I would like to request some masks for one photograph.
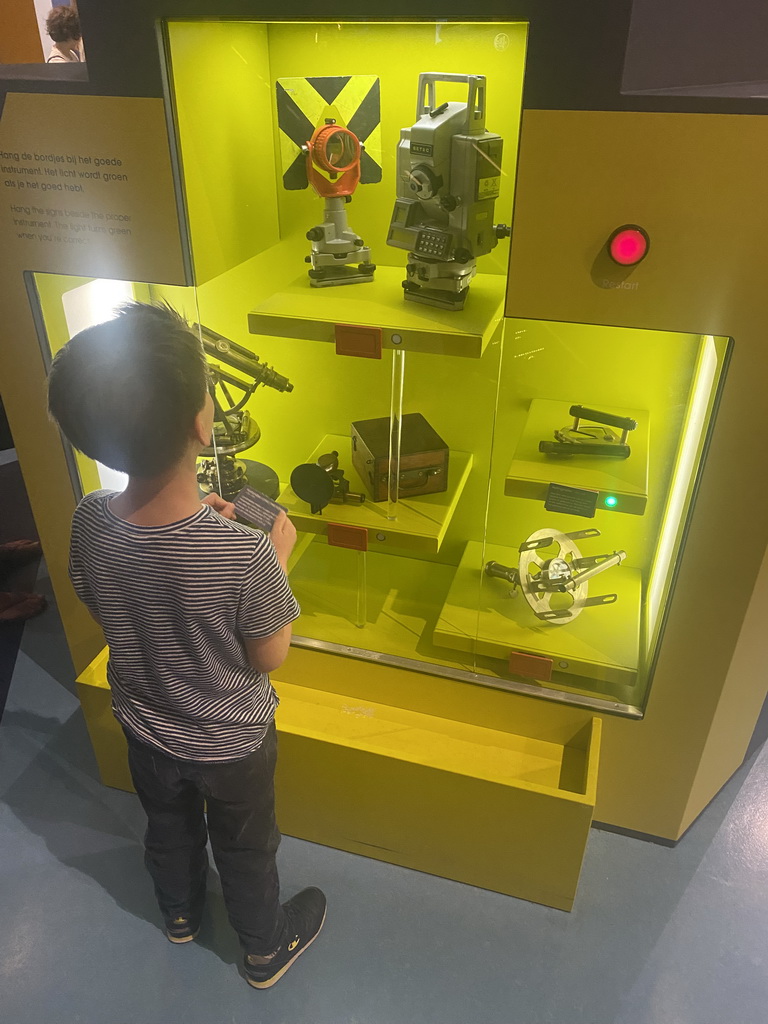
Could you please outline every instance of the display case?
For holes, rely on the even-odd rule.
[[[200,484],[235,497],[245,484],[284,505],[300,533],[289,576],[303,613],[294,626],[294,645],[639,718],[646,705],[670,595],[726,368],[730,342],[723,337],[503,317],[527,26],[489,23],[319,23],[198,20],[164,24],[170,127],[190,244],[193,287],[35,275],[33,292],[48,356],[76,330],[106,317],[118,300],[168,301],[198,330],[217,382],[215,442],[200,462]],[[103,469],[76,455],[79,487],[120,486]]]

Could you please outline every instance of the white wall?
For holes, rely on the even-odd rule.
[[[46,18],[53,5],[51,0],[34,0],[34,4],[40,37],[43,49],[44,59],[47,59],[51,45],[51,41],[46,31],[45,24]]]

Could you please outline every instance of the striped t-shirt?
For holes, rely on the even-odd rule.
[[[274,715],[278,700],[267,675],[252,669],[243,639],[268,637],[296,618],[300,612],[269,537],[224,518],[206,505],[187,519],[157,527],[136,526],[119,518],[108,507],[114,492],[96,491],[83,498],[73,517],[69,573],[78,596],[101,621],[110,650],[108,672],[114,715],[136,738],[179,759],[222,762],[244,757],[258,747]]]

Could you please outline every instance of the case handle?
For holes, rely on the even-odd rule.
[[[424,485],[430,477],[438,475],[442,471],[442,466],[437,465],[423,468],[418,467],[401,471],[398,480],[398,487],[401,489],[410,489]],[[389,474],[382,474],[380,478],[380,482],[387,483],[389,479]]]
[[[430,477],[438,475],[440,471],[441,467],[435,466],[421,469],[417,468],[401,471],[399,478],[399,487],[405,489],[423,486]]]
[[[468,88],[467,111],[467,132],[480,132],[485,130],[485,90],[486,76],[428,72],[419,74],[417,106],[417,119],[435,109],[436,103],[436,83],[441,82],[466,84]]]
[[[631,431],[637,428],[637,421],[629,417],[623,417],[591,409],[577,405],[570,406],[569,414],[577,420],[584,419],[603,425],[612,426],[624,431]]]

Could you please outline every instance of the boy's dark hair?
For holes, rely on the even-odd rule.
[[[151,305],[131,301],[117,308],[115,319],[87,328],[72,338],[54,357],[48,380],[48,411],[75,448],[108,467],[139,477],[155,476],[178,461],[188,444],[194,419],[204,406],[207,383],[206,361],[200,342],[180,315],[166,305]]]
[[[46,19],[46,30],[51,39],[57,43],[73,40],[79,40],[81,36],[81,30],[79,18],[77,11],[71,7],[58,5],[52,8]]]

